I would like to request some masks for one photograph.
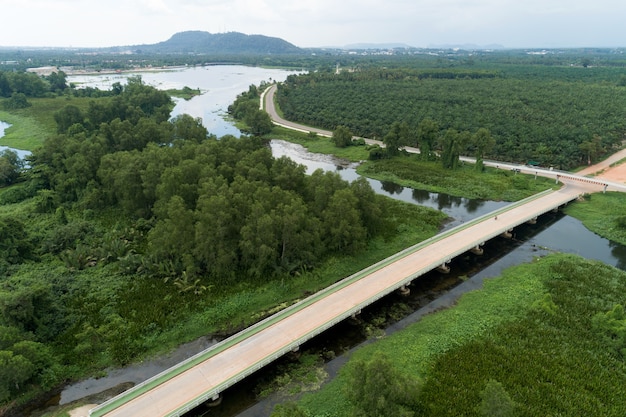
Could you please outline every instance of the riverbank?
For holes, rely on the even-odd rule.
[[[477,408],[489,380],[497,381],[518,415],[609,416],[622,415],[626,386],[614,382],[626,380],[626,367],[618,352],[607,346],[607,335],[592,324],[593,318],[606,313],[621,300],[626,286],[626,272],[572,255],[555,255],[505,270],[502,276],[485,282],[484,288],[464,295],[454,307],[425,317],[402,332],[381,339],[355,352],[339,376],[316,393],[306,394],[299,402],[301,407],[314,415],[330,414],[341,417],[349,415],[357,404],[351,404],[346,394],[358,382],[350,377],[356,366],[362,366],[379,353],[386,355],[395,370],[407,378],[421,381],[422,388],[417,401],[419,405],[411,410],[426,415],[449,416],[480,416]]]

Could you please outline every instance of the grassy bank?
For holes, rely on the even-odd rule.
[[[347,396],[351,364],[362,363],[380,351],[388,357],[397,371],[408,378],[421,380],[423,385],[414,415],[460,416],[480,416],[481,393],[489,380],[499,381],[514,404],[515,415],[524,416],[549,415],[574,416],[622,416],[626,410],[623,398],[626,393],[626,366],[623,358],[611,340],[611,334],[594,326],[593,317],[611,310],[615,304],[624,302],[623,295],[626,288],[626,273],[603,264],[568,255],[552,255],[533,263],[510,268],[499,278],[486,281],[483,289],[464,295],[455,307],[428,316],[404,331],[382,339],[356,352],[339,376],[316,393],[305,396],[299,404],[315,416],[349,416],[353,411]]]
[[[36,119],[28,116],[18,115],[0,111],[0,120],[10,124],[11,126],[5,130],[5,135],[0,140],[0,145],[7,146],[17,149],[31,151],[42,144],[48,134],[46,128]]]
[[[72,105],[78,107],[83,113],[87,110],[89,102],[93,100],[92,98],[82,98],[63,96],[48,98],[29,98],[28,101],[32,106],[22,109],[13,110],[10,112],[0,111],[0,120],[12,124],[5,132],[5,136],[0,139],[0,145],[8,146],[17,149],[31,151],[43,144],[44,140],[51,135],[55,134],[57,127],[54,117],[55,112],[67,105]]]
[[[41,213],[36,210],[37,197],[18,203],[0,205],[0,217],[16,219],[24,224],[34,251],[32,259],[17,265],[6,266],[6,274],[0,281],[1,287],[37,298],[36,289],[46,289],[38,303],[37,316],[55,334],[48,345],[55,357],[55,380],[60,381],[78,379],[99,374],[106,368],[120,365],[113,359],[116,354],[134,362],[168,352],[180,344],[206,335],[225,336],[242,329],[332,283],[437,233],[447,216],[437,211],[385,198],[386,232],[370,242],[365,250],[354,256],[338,255],[321,263],[316,269],[253,283],[234,280],[230,285],[214,286],[200,294],[177,291],[172,282],[146,275],[124,273],[124,258],[111,263],[99,260],[95,266],[77,270],[63,261],[69,251],[58,249],[63,242],[80,246],[99,246],[111,236],[125,236],[141,227],[115,210],[103,212],[67,209],[54,213]],[[29,401],[36,392],[30,391],[17,400],[22,403]],[[13,188],[0,190],[0,200],[5,191],[15,192]]]
[[[382,181],[391,182],[406,187],[474,199],[501,201],[516,201],[550,188],[555,187],[554,181],[546,178],[520,174],[488,167],[482,172],[476,171],[473,164],[464,164],[457,170],[444,169],[439,161],[425,162],[418,159],[415,155],[399,156],[389,159],[369,161],[369,151],[367,146],[352,146],[344,148],[338,148],[327,138],[292,131],[276,126],[269,138],[280,139],[303,145],[309,152],[333,155],[354,162],[362,162],[357,169],[358,174]]]

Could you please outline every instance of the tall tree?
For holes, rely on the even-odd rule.
[[[460,132],[454,129],[450,128],[440,137],[441,155],[442,166],[447,169],[454,169],[458,168],[460,161],[459,157],[467,142],[470,136],[468,132]]]
[[[390,131],[384,136],[383,141],[385,145],[387,154],[391,156],[398,154],[399,149],[409,144],[409,128],[406,122],[394,122],[391,127]]]
[[[495,145],[495,140],[492,136],[489,130],[485,128],[481,128],[471,137],[470,142],[475,150],[476,164],[475,166],[478,171],[483,171],[484,167],[483,159],[485,154],[489,152]]]
[[[5,186],[11,185],[17,181],[20,175],[21,171],[23,167],[23,161],[19,157],[17,153],[11,150],[5,150],[0,153],[0,187]]]
[[[419,124],[417,130],[417,141],[416,146],[418,146],[420,150],[420,157],[424,160],[430,160],[432,156],[432,152],[438,138],[439,132],[439,128],[438,123],[429,118],[424,118]]]
[[[246,116],[245,121],[249,128],[252,135],[257,136],[262,136],[271,132],[273,127],[273,124],[270,117],[268,113],[262,110],[257,109]]]
[[[194,118],[186,113],[175,117],[171,121],[173,128],[173,139],[180,139],[194,141],[199,143],[207,139],[208,133],[207,129],[202,124],[202,120],[199,118]]]
[[[602,145],[602,138],[598,135],[594,135],[591,140],[585,141],[579,144],[579,149],[583,152],[585,159],[586,164],[589,165],[601,154],[605,151]]]
[[[322,214],[322,222],[324,233],[324,237],[323,241],[328,251],[334,251],[348,253],[354,253],[365,246],[367,231],[363,225],[358,208],[358,200],[350,189],[342,189],[336,191],[330,199],[327,206]]]
[[[419,381],[407,377],[397,370],[388,358],[383,353],[377,352],[368,360],[358,360],[349,364],[347,369],[349,380],[346,393],[354,408],[353,415],[357,417],[413,417],[418,404],[418,397],[420,389]]]
[[[341,148],[349,146],[352,144],[352,139],[353,135],[351,131],[347,127],[343,126],[338,126],[334,131],[331,139],[336,146]]]
[[[55,122],[57,123],[57,133],[65,133],[72,125],[77,124],[84,124],[84,117],[82,113],[79,108],[73,105],[67,105],[56,112],[54,115]]]

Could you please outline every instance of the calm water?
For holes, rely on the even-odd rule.
[[[186,113],[196,118],[201,118],[209,132],[219,137],[229,134],[239,137],[241,132],[231,123],[224,119],[227,113],[228,106],[233,103],[238,94],[248,90],[250,84],[258,85],[262,82],[283,81],[290,75],[297,72],[278,69],[269,69],[236,65],[215,65],[211,66],[183,68],[168,70],[126,74],[84,75],[67,77],[68,83],[74,83],[78,86],[89,86],[101,89],[110,89],[113,83],[125,84],[128,77],[134,75],[140,75],[144,83],[163,90],[185,88],[198,89],[204,93],[189,100],[176,99],[176,105],[173,111],[172,116]]]
[[[22,159],[24,159],[28,154],[29,156],[30,152],[22,150],[12,148],[5,146],[0,146],[0,152],[1,152],[5,150],[11,150],[17,153],[18,157]],[[11,125],[5,122],[1,121],[0,122],[0,138],[4,136],[5,132],[5,129],[8,129]]]
[[[469,268],[460,272],[470,279],[446,283],[443,296],[441,290],[430,292],[436,295],[414,313],[399,323],[390,326],[389,331],[403,327],[405,323],[417,320],[420,316],[444,305],[450,305],[460,294],[480,286],[484,278],[497,276],[504,268],[532,260],[536,256],[546,254],[552,251],[575,253],[590,259],[595,259],[622,269],[626,269],[626,247],[613,243],[590,232],[578,221],[568,216],[555,215],[537,225],[519,228],[514,239],[505,244],[497,243],[491,246],[494,256],[477,265],[470,266],[463,264],[458,268]],[[281,81],[294,72],[238,66],[211,66],[156,72],[141,73],[143,81],[162,89],[189,87],[193,89],[198,88],[205,93],[188,101],[178,100],[173,115],[187,113],[195,117],[200,117],[209,131],[219,137],[229,134],[239,136],[240,132],[224,117],[227,108],[241,92],[246,91],[251,84],[257,85],[262,81]],[[213,341],[202,339],[186,345],[166,357],[121,369],[111,370],[107,377],[87,380],[67,387],[56,400],[62,404],[105,390],[123,382],[139,382],[165,369],[171,365],[202,350]],[[499,208],[508,203],[473,200],[405,188],[398,185],[367,179],[376,192],[401,200],[430,207],[444,212],[454,220],[447,227],[451,227]],[[330,156],[309,153],[301,146],[277,140],[271,142],[272,153],[277,157],[287,156],[299,163],[306,165],[309,173],[317,169],[336,171],[345,179],[351,181],[358,177],[354,165]],[[70,76],[67,81],[100,88],[108,88],[115,82],[125,83],[127,75]],[[228,412],[221,415],[263,416],[268,403],[261,403],[248,409]],[[0,135],[7,125],[0,123]],[[244,408],[251,406],[256,401],[252,400]]]
[[[585,228],[580,221],[568,216],[562,216],[547,228],[536,235],[528,236],[521,235],[517,237],[536,247],[544,247],[553,251],[577,254],[586,258],[598,260],[626,271],[626,247],[603,238]],[[467,199],[420,190],[415,190],[394,184],[368,179],[369,183],[377,193],[408,202],[433,208],[442,211],[454,219],[447,227],[453,226],[488,213],[510,203]],[[309,174],[318,169],[337,172],[342,178],[351,181],[357,178],[356,165],[333,157],[328,155],[312,154],[299,145],[279,140],[272,140],[271,145],[272,152],[275,157],[288,156],[297,162],[307,166],[307,170]],[[524,262],[525,256],[521,260],[508,262],[512,265]]]

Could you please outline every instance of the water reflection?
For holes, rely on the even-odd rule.
[[[367,180],[374,191],[395,199],[432,208],[445,213],[454,220],[445,225],[446,229],[480,216],[504,206],[509,203],[470,199],[452,196],[444,193],[432,193],[428,191],[408,188],[389,181],[380,181],[368,178]],[[356,171],[357,165],[330,155],[316,154],[308,152],[305,148],[300,145],[280,140],[271,140],[270,146],[275,157],[287,156],[296,162],[305,165],[309,174],[318,169],[337,172],[343,179],[350,182],[355,180],[360,176]]]
[[[577,254],[588,259],[598,260],[626,271],[626,247],[592,233],[577,219],[567,216],[562,216],[540,232],[525,236],[524,228],[516,228],[519,240],[524,241],[532,248],[543,247],[552,251]],[[375,192],[400,200],[436,209],[445,213],[454,220],[445,226],[446,229],[488,213],[510,203],[470,199],[452,196],[444,193],[432,193],[427,191],[407,188],[388,181],[379,181],[367,178]],[[303,146],[279,140],[272,140],[270,144],[274,157],[286,156],[307,167],[307,172],[311,173],[318,168],[337,172],[346,181],[354,181],[359,175],[356,171],[356,165],[336,158],[334,156],[309,153]],[[513,265],[532,260],[516,250],[511,253]]]
[[[611,253],[613,257],[617,259],[616,267],[623,270],[626,270],[626,246],[614,242],[610,242]]]

